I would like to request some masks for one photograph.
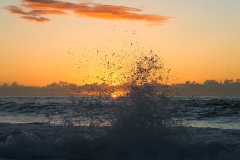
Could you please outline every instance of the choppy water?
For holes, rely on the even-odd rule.
[[[168,86],[164,86],[160,92],[152,82],[156,82],[163,79],[160,74],[159,70],[163,69],[162,63],[158,64],[158,56],[142,57],[136,64],[136,68],[132,70],[132,76],[128,77],[130,84],[127,97],[111,98],[111,91],[101,93],[106,96],[92,97],[0,97],[0,159],[59,159],[104,160],[131,160],[135,159],[140,160],[240,160],[240,130],[239,123],[240,97],[168,97],[167,90]]]
[[[121,127],[112,132],[109,125],[99,127],[95,126],[89,129],[89,120],[85,119],[81,123],[86,126],[67,126],[65,122],[64,115],[78,115],[86,116],[85,114],[73,113],[79,107],[78,111],[86,112],[82,109],[84,103],[89,103],[86,105],[104,109],[99,109],[92,114],[94,116],[114,114],[113,109],[108,108],[126,103],[130,107],[129,97],[123,97],[119,99],[90,97],[0,97],[0,158],[45,159],[124,159],[174,159],[238,159],[240,150],[240,129],[239,125],[240,115],[240,97],[173,97],[167,100],[167,102],[173,113],[173,118],[182,120],[187,126],[183,125],[185,129],[181,129],[169,130],[163,127],[160,131],[155,131],[149,128],[150,136],[147,140],[138,140],[147,135],[143,132],[132,129],[131,126]],[[156,141],[154,131],[158,134],[162,132],[171,138],[164,138]],[[113,132],[120,140],[115,141],[115,137],[110,138]],[[166,100],[162,100],[160,102],[165,103]],[[123,129],[126,133],[120,133]],[[146,127],[140,123],[141,127]],[[73,123],[75,119],[71,119]],[[179,139],[174,137],[181,137]],[[136,119],[132,118],[131,121]]]
[[[5,123],[47,123],[49,120],[49,116],[56,114],[57,114],[57,110],[59,110],[65,106],[70,104],[72,103],[68,97],[0,97],[0,122]]]
[[[225,129],[235,129],[240,130],[240,97],[171,97],[170,100],[170,107],[178,107],[178,110],[173,114],[177,118],[181,118],[185,124],[195,127],[205,127]],[[92,98],[84,97],[19,97],[0,97],[0,123],[9,123],[13,124],[24,123],[49,123],[61,124],[61,119],[60,117],[61,113],[65,112],[74,105],[81,105],[82,101],[80,100],[85,99],[91,101]],[[114,99],[109,98],[106,102],[111,101]]]
[[[173,98],[172,101],[173,106],[180,106],[180,109],[178,115],[177,113],[177,117],[180,117],[187,123],[191,126],[200,127],[220,128],[223,129],[236,129],[240,130],[240,97],[183,97],[179,98]]]

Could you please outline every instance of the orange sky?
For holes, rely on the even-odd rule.
[[[166,68],[171,68],[170,77],[170,83],[182,83],[188,80],[202,83],[207,79],[223,80],[227,79],[231,79],[235,80],[240,78],[240,16],[240,11],[238,6],[240,6],[240,1],[234,0],[230,2],[226,0],[212,1],[203,0],[196,2],[189,0],[182,2],[176,0],[172,1],[145,0],[131,1],[112,1],[106,0],[90,1],[68,0],[14,0],[10,1],[1,1],[0,28],[0,85],[4,83],[10,84],[15,81],[21,84],[26,85],[43,86],[60,80],[78,84],[91,83],[98,81],[97,76],[109,78],[109,73],[114,72],[110,81],[118,81],[116,77],[121,72],[114,68],[108,70],[103,66],[109,61],[114,62],[119,66],[132,66],[135,58],[152,51],[162,57]],[[108,60],[104,60],[106,54]]]

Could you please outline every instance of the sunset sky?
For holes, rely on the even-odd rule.
[[[92,83],[97,81],[96,76],[104,74],[105,67],[102,64],[109,60],[123,66],[125,62],[129,63],[134,61],[134,58],[148,53],[152,51],[163,59],[165,66],[171,70],[172,83],[183,83],[186,81],[194,81],[201,83],[208,79],[220,80],[231,79],[235,80],[240,78],[240,0],[203,0],[199,1],[187,0],[182,1],[178,0],[122,0],[120,1],[112,0],[0,0],[0,85],[6,83],[10,84],[14,82],[25,85],[38,86],[44,86],[53,82],[65,81],[77,84]],[[105,56],[107,60],[103,61]],[[105,74],[109,74],[107,70]]]

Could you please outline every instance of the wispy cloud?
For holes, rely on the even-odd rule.
[[[42,17],[37,18],[39,17],[29,16],[22,16],[22,18],[30,21],[41,22],[46,22],[50,21],[50,19]]]
[[[22,15],[21,18],[31,21],[40,22],[46,22],[50,21],[50,19],[43,17],[39,17],[42,15],[46,15],[53,14],[62,15],[66,14],[65,12],[57,10],[32,10],[28,12],[24,11],[22,8],[15,6],[9,6],[4,8],[8,10],[13,14],[17,14]]]
[[[91,3],[77,3],[79,4],[74,3],[66,2],[55,0],[22,0],[22,6],[9,6],[4,8],[15,14],[21,14],[23,19],[32,20],[38,22],[45,22],[51,20],[44,17],[39,16],[52,14],[59,15],[66,15],[65,11],[69,11],[80,17],[85,17],[105,19],[112,20],[116,19],[119,20],[129,20],[144,21],[154,23],[162,23],[172,17],[168,17],[159,15],[149,14],[144,14],[142,9],[135,8],[124,6],[107,5]],[[28,12],[24,11],[23,8],[29,10]]]

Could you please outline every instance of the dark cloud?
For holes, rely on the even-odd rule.
[[[46,22],[50,21],[50,19],[42,17],[26,16],[22,16],[21,18],[31,21],[40,22]]]
[[[63,15],[67,14],[66,13],[62,11],[54,10],[33,10],[29,12],[29,14],[37,16],[37,15],[48,14]]]
[[[35,20],[38,22],[43,22],[41,21],[44,17],[39,18],[38,16],[51,14],[62,15],[66,14],[65,11],[70,11],[74,13],[80,17],[85,16],[85,17],[105,19],[115,19],[130,20],[145,21],[157,24],[160,24],[165,21],[170,19],[170,17],[160,16],[161,15],[146,14],[142,14],[143,10],[142,9],[134,8],[123,6],[107,5],[91,3],[79,3],[77,4],[73,3],[54,0],[22,0],[23,4],[21,6],[32,10],[29,12],[25,12],[22,8],[14,6],[9,6],[5,8],[11,12],[11,13],[25,15],[28,17],[31,16],[31,18],[29,19]],[[41,19],[40,21],[38,20]]]
[[[100,84],[96,83],[91,84],[87,84],[80,86],[72,83],[64,82],[60,81],[59,83],[54,82],[44,87],[28,86],[19,85],[16,81],[10,85],[6,83],[0,86],[0,96],[51,96],[53,95],[60,96],[77,95],[75,94],[84,95],[97,95],[102,94],[107,95],[113,91],[121,90],[122,89],[126,91],[133,84],[127,84],[116,86],[109,86],[104,83]],[[240,96],[240,82],[236,80],[236,81],[229,83],[223,84],[225,83],[215,83],[218,81],[212,80],[207,80],[204,82],[211,82],[209,83],[201,84],[194,82],[187,81],[186,83],[182,84],[175,84],[171,85],[168,89],[169,89],[171,95],[190,96]],[[154,84],[156,89],[160,93],[164,87],[163,85],[159,84]]]
[[[226,79],[225,81],[224,79],[224,84],[228,84],[233,83],[235,82],[232,80],[231,80]]]
[[[20,7],[13,6],[9,6],[4,8],[8,10],[13,14],[18,14],[23,16],[20,17],[26,20],[38,22],[47,22],[51,20],[49,19],[44,17],[40,17],[38,16],[43,15],[54,14],[63,15],[67,13],[61,11],[55,10],[32,10],[28,12],[23,11]]]
[[[204,85],[215,85],[219,84],[218,81],[214,80],[206,80],[204,83]]]
[[[29,15],[27,13],[23,11],[20,7],[13,6],[9,6],[4,8],[10,11],[10,13],[14,14],[27,15]]]

